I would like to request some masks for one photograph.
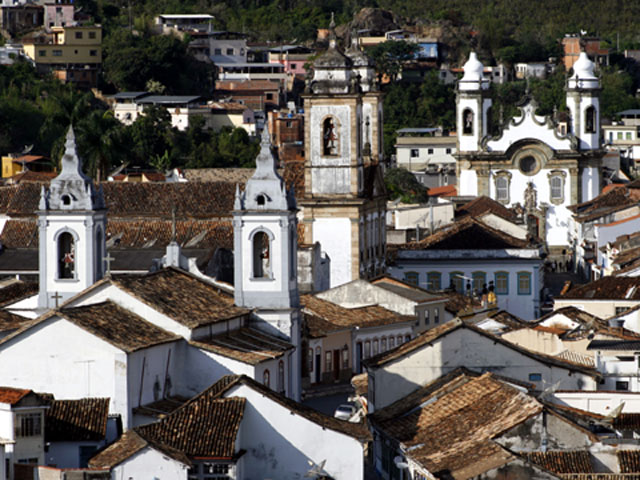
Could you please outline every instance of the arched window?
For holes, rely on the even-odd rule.
[[[58,278],[63,279],[70,279],[75,278],[75,242],[72,234],[68,232],[63,232],[58,238]]]
[[[323,156],[337,156],[339,153],[339,143],[338,126],[336,120],[332,117],[327,117],[323,122]]]
[[[474,112],[470,109],[465,109],[463,112],[462,122],[463,120],[463,135],[472,135],[474,127]]]
[[[509,198],[509,186],[508,177],[503,176],[496,178],[496,199],[501,202],[508,202]]]
[[[280,359],[278,366],[278,391],[282,393],[284,392],[285,388],[285,382],[284,377],[285,379],[284,370],[284,362]]]
[[[268,369],[266,369],[263,373],[263,385],[264,385],[270,388],[270,373]]]
[[[585,111],[585,133],[596,133],[596,112],[595,107],[589,106]]]
[[[253,278],[270,278],[270,244],[268,235],[264,232],[261,231],[256,233],[253,238]]]

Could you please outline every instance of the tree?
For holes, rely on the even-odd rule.
[[[425,203],[429,200],[426,191],[426,187],[420,183],[412,173],[403,168],[393,168],[386,171],[384,179],[389,201],[399,199],[404,203]]]
[[[85,169],[90,176],[99,182],[105,180],[116,162],[122,161],[125,151],[121,134],[122,126],[119,121],[114,118],[111,111],[99,110],[94,110],[87,118],[77,124],[76,135],[78,147],[85,162]]]
[[[375,62],[379,80],[386,76],[391,82],[395,82],[399,73],[401,72],[403,62],[413,59],[418,49],[418,44],[401,41],[389,40],[367,48],[367,53],[372,57]]]

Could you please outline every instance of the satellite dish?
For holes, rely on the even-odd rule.
[[[312,479],[326,478],[329,474],[324,470],[324,466],[326,462],[326,459],[322,461],[318,464],[309,459],[307,461],[311,467],[309,471],[303,476],[306,478],[314,478]]]
[[[28,154],[33,149],[34,145],[35,144],[30,144],[32,145],[25,145],[25,146],[22,153],[24,155]]]
[[[404,461],[404,460],[401,456],[398,456],[394,457],[394,463],[398,469],[406,469],[409,467],[408,463]]]

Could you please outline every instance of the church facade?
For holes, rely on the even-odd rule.
[[[599,134],[600,128],[599,81],[594,72],[594,65],[584,52],[574,66],[574,74],[568,79],[566,91],[570,120],[568,126],[559,125],[551,118],[538,115],[536,101],[529,96],[519,105],[520,115],[514,118],[495,135],[490,134],[492,103],[489,93],[489,83],[482,75],[483,66],[473,51],[464,67],[464,77],[459,81],[457,95],[457,155],[458,193],[464,196],[487,196],[521,213],[531,235],[538,237],[546,243],[551,256],[568,254],[571,213],[567,206],[590,200],[599,194],[601,188],[603,151],[600,147]]]
[[[382,94],[378,91],[373,63],[357,46],[357,40],[343,53],[337,46],[332,22],[329,49],[313,63],[313,77],[308,80],[304,101],[305,119],[305,194],[299,205],[303,206],[304,240],[307,244],[320,243],[330,260],[330,286],[334,287],[358,278],[368,278],[383,273],[385,266],[386,235],[385,228],[386,202],[380,162],[383,156],[382,128],[383,124]]]

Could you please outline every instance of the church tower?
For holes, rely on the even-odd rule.
[[[382,95],[378,90],[372,62],[359,48],[357,41],[344,53],[337,47],[333,19],[330,28],[329,49],[314,62],[312,78],[308,81],[304,95],[305,125],[305,192],[301,204],[304,208],[304,243],[313,244],[320,241],[322,250],[328,254],[330,265],[330,285],[333,287],[361,277],[372,277],[384,271],[386,242],[384,185],[380,165],[383,153],[382,130]]]
[[[235,305],[255,309],[254,326],[288,340],[296,347],[294,355],[289,357],[290,384],[288,390],[297,401],[300,395],[300,314],[297,281],[297,211],[295,198],[292,191],[287,191],[283,180],[276,171],[276,160],[271,150],[269,132],[265,126],[262,136],[260,152],[256,160],[256,169],[253,175],[247,182],[244,192],[236,191],[233,216],[234,236],[234,289]]]
[[[574,72],[567,82],[567,93],[566,102],[571,114],[571,122],[570,131],[579,141],[579,150],[595,150],[600,148],[600,107],[599,103],[600,85],[599,80],[594,72],[595,65],[583,50],[573,67]]]
[[[489,133],[489,112],[492,102],[489,96],[489,81],[483,77],[483,64],[479,61],[475,52],[471,52],[470,57],[463,67],[465,76],[458,82],[457,101],[457,115],[456,122],[457,126],[458,152],[465,151],[479,151],[481,141]]]
[[[77,153],[73,129],[70,127],[67,133],[61,173],[51,181],[49,189],[42,188],[38,214],[39,238],[39,290],[38,307],[47,309],[56,307],[63,301],[82,291],[103,277],[104,271],[106,216],[106,211],[102,190],[96,190],[91,180],[83,174],[81,161]]]

